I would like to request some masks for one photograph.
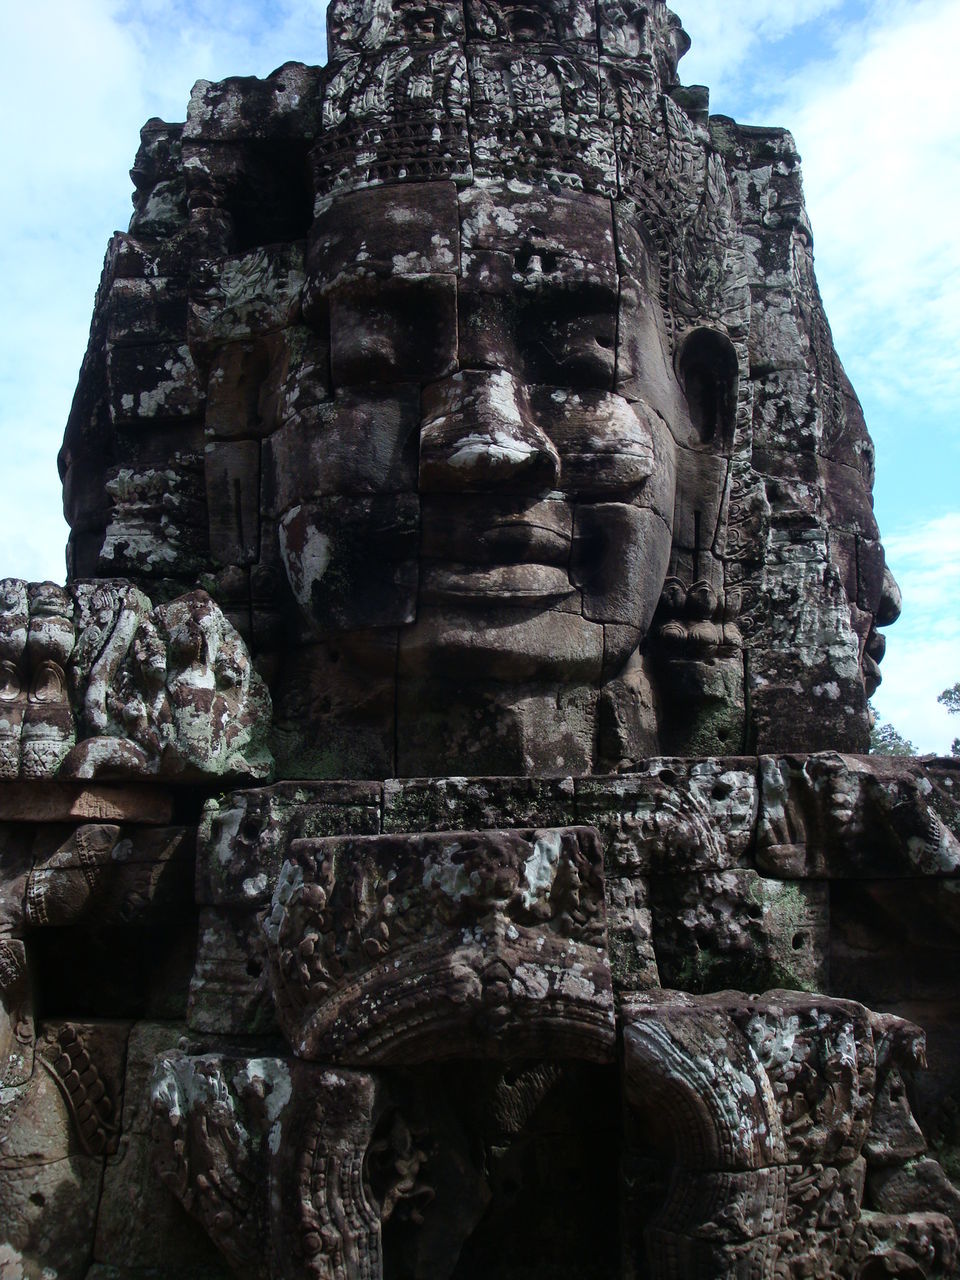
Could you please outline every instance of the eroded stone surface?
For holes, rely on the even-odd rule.
[[[357,696],[314,702],[301,735],[281,716],[275,754],[304,759],[304,776],[420,774],[488,772],[498,736],[503,772],[589,772],[633,765],[648,755],[865,748],[882,637],[900,607],[871,512],[872,448],[821,311],[795,148],[789,134],[708,117],[706,91],[680,88],[676,66],[688,42],[663,4],[420,5],[335,5],[327,69],[287,63],[270,77],[198,84],[184,126],[149,122],[134,172],[137,210],[129,231],[112,242],[80,386],[61,454],[74,576],[122,572],[149,588],[160,578],[188,590],[201,572],[284,700],[281,672],[309,661],[308,644],[337,649],[357,684],[381,680],[376,639],[395,628],[401,654],[361,752],[350,747]],[[419,741],[411,704],[428,705],[429,742]],[[423,674],[453,683],[431,705]]]
[[[887,626],[901,608],[871,509],[873,449],[821,309],[796,151],[789,134],[709,116],[707,89],[678,83],[687,36],[662,0],[333,0],[327,68],[287,62],[268,77],[196,83],[183,125],[148,121],[135,162],[132,224],[111,240],[60,462],[69,525],[68,584],[0,582],[0,1263],[0,1275],[98,1280],[311,1280],[728,1277],[939,1280],[957,1272],[960,1016],[954,981],[960,937],[960,774],[952,763],[862,758]]]
[[[2,585],[7,600],[30,606],[30,614],[0,614],[3,648],[16,652],[15,660],[8,661],[0,722],[0,766],[5,780],[234,777],[263,777],[273,765],[264,741],[271,699],[239,635],[206,593],[198,590],[157,607],[128,581],[75,582],[67,589],[6,579]],[[25,628],[31,643],[18,639]]]
[[[571,828],[533,831],[341,838],[295,841],[274,883],[271,905],[262,917],[278,1014],[285,1033],[303,1057],[368,1064],[424,1061],[466,1056],[557,1056],[609,1061],[613,1052],[612,990],[605,946],[605,920],[600,855],[594,832]]]

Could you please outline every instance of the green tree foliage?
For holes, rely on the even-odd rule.
[[[870,754],[914,757],[918,754],[913,744],[899,733],[892,724],[883,721],[879,714],[875,713],[875,722],[871,731],[870,748]]]
[[[949,714],[956,715],[960,714],[960,680],[952,686],[942,691],[938,698],[938,703],[946,707]],[[954,738],[951,748],[951,754],[960,758],[960,738]]]

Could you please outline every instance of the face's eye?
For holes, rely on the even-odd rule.
[[[615,369],[617,318],[617,296],[614,288],[589,282],[551,281],[544,275],[542,287],[526,290],[518,308],[516,339],[525,377],[530,383],[571,388],[612,389]]]
[[[355,283],[329,291],[331,367],[334,386],[353,386],[376,382],[429,381],[443,377],[455,369],[457,348],[456,280],[451,276],[398,277]]]

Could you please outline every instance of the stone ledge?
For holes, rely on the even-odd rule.
[[[171,789],[149,785],[103,785],[38,780],[19,782],[0,782],[0,817],[3,821],[38,823],[67,821],[135,823],[145,825],[165,825],[172,822],[174,807]]]

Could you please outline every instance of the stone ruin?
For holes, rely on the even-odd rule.
[[[957,1274],[960,1051],[960,774],[954,761],[868,758],[869,699],[898,600],[871,509],[873,449],[822,310],[795,146],[788,132],[709,115],[707,90],[677,80],[688,37],[661,0],[333,0],[326,67],[288,63],[268,77],[197,83],[183,125],[148,121],[135,162],[131,229],[111,240],[60,462],[69,535],[67,585],[0,582],[0,1277],[54,1280],[477,1280],[944,1277]]]

